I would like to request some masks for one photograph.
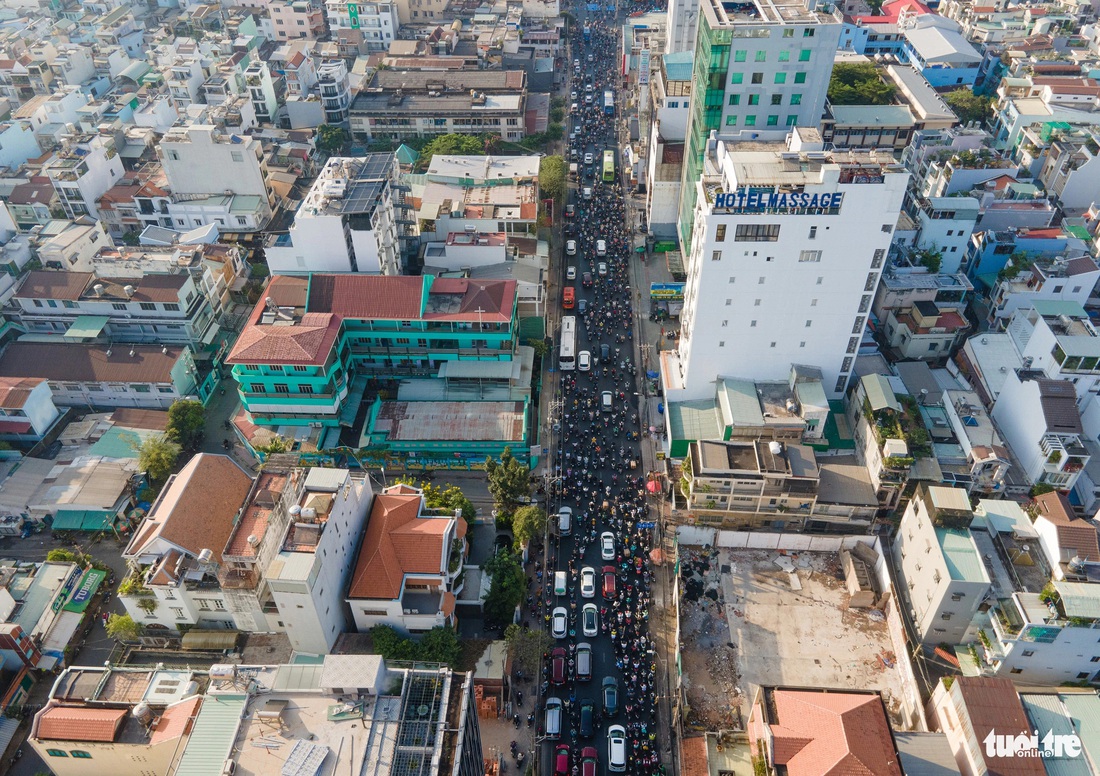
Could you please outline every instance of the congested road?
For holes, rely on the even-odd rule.
[[[659,752],[654,648],[648,633],[651,533],[641,459],[637,374],[628,261],[632,258],[621,184],[621,158],[616,137],[619,35],[613,13],[590,13],[577,2],[571,10],[576,19],[571,35],[573,53],[567,154],[580,170],[566,210],[562,284],[562,317],[553,354],[560,378],[553,422],[558,431],[552,471],[551,534],[536,612],[554,639],[543,668],[538,721],[542,773],[581,776],[609,773],[652,774],[664,771]],[[575,345],[569,348],[570,330],[575,331]]]

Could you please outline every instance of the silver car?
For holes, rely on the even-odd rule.
[[[566,638],[568,631],[568,617],[567,610],[563,607],[557,607],[553,610],[552,617],[552,635],[556,638]]]
[[[599,613],[598,608],[594,603],[589,603],[584,606],[582,610],[582,631],[585,637],[594,637],[598,635],[599,631]]]

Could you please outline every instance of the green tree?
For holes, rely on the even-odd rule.
[[[453,628],[446,626],[436,626],[422,636],[418,645],[419,660],[442,663],[446,664],[452,667],[457,667],[462,651],[462,646]]]
[[[547,524],[547,514],[543,509],[535,505],[527,505],[515,510],[512,521],[512,528],[515,544],[517,549],[530,541],[543,535]]]
[[[542,358],[546,356],[550,349],[550,346],[544,338],[529,338],[525,343],[534,350],[536,357]]]
[[[417,651],[415,642],[399,633],[389,625],[376,625],[370,629],[370,635],[375,652],[387,660],[398,660],[411,661],[417,659]]]
[[[834,65],[827,94],[830,103],[834,105],[887,105],[892,103],[896,92],[896,87],[883,81],[874,65],[869,63],[839,63]]]
[[[947,93],[944,97],[945,100],[964,125],[975,120],[982,126],[992,115],[992,97],[975,95],[970,89],[960,88]]]
[[[84,565],[85,561],[85,556],[66,549],[54,549],[47,552],[46,560],[51,562],[68,563],[75,563],[79,565]]]
[[[499,462],[490,457],[486,459],[486,470],[488,482],[488,489],[493,497],[499,518],[506,523],[510,523],[512,515],[518,506],[529,496],[530,486],[530,469],[513,456],[510,447],[505,447]]]
[[[476,518],[477,510],[473,503],[458,486],[448,484],[438,486],[426,481],[417,481],[415,477],[408,476],[397,478],[397,482],[413,486],[422,490],[428,508],[452,511],[461,510],[462,516],[467,522],[471,522]]]
[[[915,258],[920,265],[926,267],[930,273],[939,273],[942,263],[942,252],[934,250],[925,250],[916,253]]]
[[[192,451],[198,448],[204,436],[206,419],[204,406],[200,401],[192,399],[178,399],[169,407],[165,434],[169,440],[179,445],[183,450]]]
[[[142,632],[142,626],[133,620],[131,616],[127,614],[111,614],[109,617],[105,627],[107,634],[114,639],[122,641],[133,641],[139,638]]]
[[[421,149],[417,164],[420,169],[427,169],[433,156],[437,154],[444,155],[480,155],[485,153],[483,139],[475,136],[459,134],[446,134],[432,139]]]
[[[506,628],[504,636],[509,655],[514,666],[529,676],[537,676],[541,666],[544,654],[550,650],[552,640],[546,630],[525,630],[519,625],[513,623]]]
[[[515,610],[522,599],[526,588],[526,582],[524,572],[514,553],[502,548],[496,555],[488,559],[482,566],[483,572],[489,575],[491,580],[490,589],[484,604],[484,612],[488,622],[504,626],[512,622]]]
[[[180,446],[163,435],[148,437],[142,444],[138,451],[139,467],[148,474],[151,480],[158,483],[166,480],[175,467],[181,451]]]
[[[348,133],[344,128],[333,125],[323,124],[318,127],[315,142],[316,149],[322,153],[328,155],[333,155],[340,151],[349,140]]]
[[[544,196],[550,196],[556,201],[561,201],[565,194],[567,166],[563,157],[555,155],[542,157],[539,169],[539,186]]]

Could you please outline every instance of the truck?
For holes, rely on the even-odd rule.
[[[590,41],[591,37],[591,29],[590,25],[586,24],[583,29],[583,36],[585,41]]]

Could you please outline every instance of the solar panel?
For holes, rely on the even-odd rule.
[[[296,742],[287,759],[283,764],[281,770],[281,776],[315,776],[320,770],[329,752],[329,746],[314,743],[301,739]]]
[[[375,153],[363,157],[358,171],[355,177],[350,183],[340,208],[342,214],[352,214],[368,212],[374,207],[379,195],[388,181],[390,168],[393,163],[393,154]]]

